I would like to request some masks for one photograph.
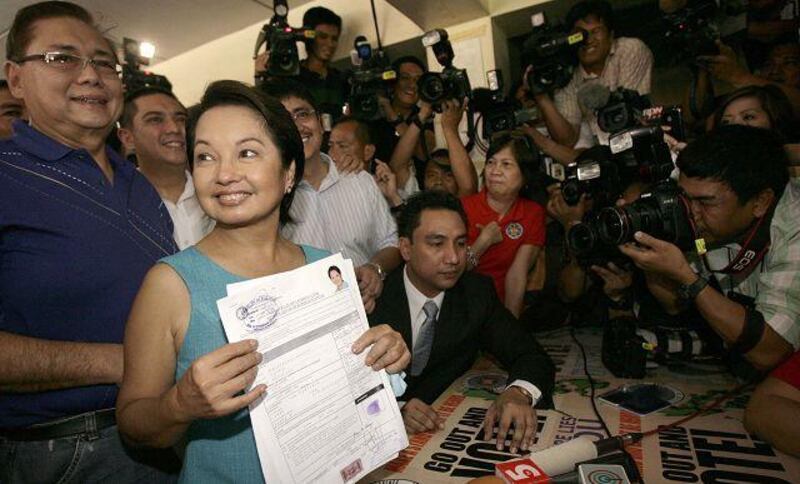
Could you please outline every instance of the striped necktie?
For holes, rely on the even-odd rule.
[[[413,351],[411,371],[411,376],[417,376],[422,373],[427,364],[430,354],[435,332],[435,324],[439,308],[433,300],[428,300],[423,307],[426,318],[421,327]]]

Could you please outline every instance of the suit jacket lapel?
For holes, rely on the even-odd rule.
[[[409,349],[412,350],[412,334],[409,307],[403,279],[403,272],[402,267],[396,270],[387,278],[385,287],[379,303],[384,305],[385,310],[379,313],[387,318],[393,318],[393,320],[379,321],[375,321],[379,324],[385,323],[390,324],[401,334]]]

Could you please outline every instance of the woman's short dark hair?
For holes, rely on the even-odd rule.
[[[741,204],[745,203],[769,187],[779,199],[789,181],[788,160],[780,139],[773,131],[744,125],[724,125],[698,138],[687,145],[679,154],[677,164],[682,176],[719,181],[728,184]]]
[[[279,151],[283,168],[288,170],[294,160],[295,166],[295,174],[291,189],[282,199],[280,207],[280,223],[284,224],[290,221],[289,211],[296,189],[303,176],[305,159],[302,140],[291,116],[279,101],[254,88],[234,80],[224,80],[215,82],[208,86],[199,104],[190,108],[190,118],[187,138],[193,159],[195,135],[197,123],[204,113],[215,107],[230,106],[238,106],[247,108],[262,116],[265,122],[264,130]]]
[[[766,85],[764,86],[748,86],[737,89],[726,95],[714,113],[712,129],[721,126],[724,112],[731,103],[739,99],[752,97],[758,100],[769,118],[771,127],[785,142],[793,141],[797,136],[797,124],[794,119],[791,104],[785,93],[778,87],[774,85]]]
[[[6,59],[13,61],[25,56],[27,49],[33,38],[32,26],[38,21],[55,18],[73,18],[92,26],[94,25],[94,20],[91,14],[82,7],[71,2],[57,1],[45,1],[23,7],[17,11],[6,41]]]
[[[509,146],[516,160],[523,178],[523,186],[520,192],[520,196],[531,199],[534,193],[544,188],[541,185],[543,177],[539,168],[541,161],[539,151],[534,149],[529,139],[523,135],[508,133],[501,133],[493,138],[486,154],[487,161],[499,152]]]

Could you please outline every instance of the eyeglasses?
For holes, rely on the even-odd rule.
[[[86,67],[90,63],[97,73],[102,77],[110,79],[119,77],[122,72],[122,66],[113,59],[102,59],[84,57],[79,55],[62,52],[44,52],[46,53],[30,55],[14,60],[18,64],[30,61],[43,61],[46,65],[63,72],[73,73],[82,72]]]
[[[291,114],[292,119],[296,122],[298,121],[302,123],[307,121],[313,117],[316,113],[316,111],[312,109],[312,110],[301,109]]]

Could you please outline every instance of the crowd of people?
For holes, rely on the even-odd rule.
[[[651,93],[654,56],[644,41],[618,35],[615,15],[607,1],[589,0],[573,4],[564,21],[570,30],[586,32],[570,82],[555,91],[531,88],[536,65],[527,66],[510,97],[539,113],[539,119],[493,136],[478,161],[459,131],[469,100],[448,99],[435,106],[420,99],[418,81],[429,68],[410,55],[393,61],[396,79],[378,99],[382,119],[374,121],[347,114],[348,76],[331,65],[344,24],[339,16],[322,6],[308,9],[303,26],[316,31],[296,78],[268,77],[269,51],[256,58],[254,85],[222,79],[209,85],[199,103],[188,107],[161,85],[125,90],[116,49],[84,8],[69,2],[47,1],[20,8],[7,35],[4,77],[0,87],[0,311],[0,482],[164,482],[263,481],[247,407],[267,391],[263,384],[250,389],[262,358],[254,339],[228,344],[215,306],[230,283],[288,271],[339,252],[352,261],[370,328],[352,346],[372,369],[402,375],[408,388],[397,399],[409,435],[443,428],[432,403],[486,351],[510,374],[487,414],[484,433],[515,452],[528,450],[536,435],[536,408],[552,408],[555,367],[534,334],[564,325],[601,325],[625,317],[642,327],[662,325],[703,334],[711,351],[738,376],[760,380],[745,412],[745,427],[784,452],[800,457],[800,363],[800,130],[800,53],[798,16],[787,15],[789,0],[751,2],[746,30],[716,40],[717,54],[697,57],[685,139],[665,128],[661,142],[674,160],[671,177],[690,220],[696,251],[640,230],[605,254],[579,254],[568,240],[569,231],[602,208],[630,206],[665,180],[649,177],[640,166],[619,171],[619,192],[572,194],[542,166],[544,157],[564,166],[609,156],[609,134],[581,99],[586,85]],[[658,1],[665,14],[687,8],[687,1]],[[432,121],[437,115],[445,146],[437,146]],[[327,271],[338,288],[345,284],[338,266]],[[118,152],[108,145],[109,136],[118,138]]]

